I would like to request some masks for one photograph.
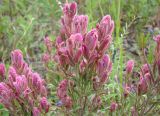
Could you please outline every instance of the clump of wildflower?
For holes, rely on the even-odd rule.
[[[9,68],[8,74],[8,78],[5,82],[1,82],[0,85],[0,101],[12,114],[12,112],[30,113],[32,112],[34,116],[39,116],[41,112],[36,108],[40,107],[41,103],[41,98],[45,99],[47,104],[47,98],[46,100],[47,95],[47,91],[46,89],[44,80],[42,79],[38,73],[33,72],[31,68],[28,65],[23,59],[23,56],[21,51],[19,50],[13,50],[11,54],[11,60],[12,64]],[[21,108],[22,106],[22,111],[19,111],[17,104],[14,104],[14,101],[18,102],[20,106]],[[49,107],[49,106],[48,105],[46,112],[47,114]]]
[[[88,24],[88,16],[84,15],[77,15],[77,4],[74,2],[70,3],[66,3],[63,8],[63,15],[61,20],[61,24],[60,33],[56,39],[55,44],[56,50],[53,58],[57,64],[57,68],[60,73],[64,74],[60,76],[63,78],[59,84],[57,88],[57,95],[59,100],[62,105],[58,105],[68,110],[75,107],[80,106],[84,111],[87,107],[92,110],[96,107],[100,109],[101,103],[101,94],[97,91],[103,90],[104,85],[107,81],[110,73],[112,69],[112,63],[109,56],[106,51],[108,48],[112,40],[112,34],[114,27],[114,23],[110,15],[105,15],[102,19],[97,25],[96,27],[90,30],[87,30]],[[94,94],[96,95],[88,104],[89,95]],[[94,108],[89,108],[94,101]],[[75,100],[74,96],[80,96]],[[84,90],[88,87],[87,91]]]

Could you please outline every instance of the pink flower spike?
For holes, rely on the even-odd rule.
[[[17,76],[16,78],[16,82],[13,83],[13,84],[18,95],[22,94],[23,91],[26,90],[27,86],[28,85],[27,80],[24,75],[20,76]]]
[[[78,15],[73,18],[72,27],[72,32],[73,34],[77,33],[81,33],[83,35],[86,33],[88,24],[88,17],[85,15]]]
[[[15,70],[19,70],[23,65],[24,64],[22,52],[19,50],[15,50],[11,52],[11,57],[12,65],[17,69]]]
[[[9,82],[12,86],[13,84],[13,82],[16,81],[17,74],[15,69],[11,66],[10,67],[8,73],[9,71]]]
[[[82,55],[82,48],[79,48],[76,54],[75,53],[74,62],[77,63],[78,63]]]
[[[127,62],[126,69],[127,74],[131,74],[133,70],[134,66],[134,60],[130,60]]]
[[[147,82],[145,78],[141,78],[138,84],[138,95],[145,94],[148,90],[148,86]]]
[[[0,63],[0,80],[4,80],[5,78],[5,65],[2,63]]]
[[[67,3],[64,5],[63,10],[64,15],[69,16],[67,17],[72,17],[76,14],[77,6],[76,2],[73,2],[69,4]]]
[[[88,47],[85,45],[83,45],[82,48],[84,57],[87,59],[89,59],[90,55]]]
[[[112,34],[114,27],[114,23],[111,19],[111,16],[109,15],[105,15],[107,16],[104,16],[99,25],[99,29],[102,35],[101,36],[102,38],[100,39],[104,38],[104,37]]]
[[[92,29],[91,31],[87,33],[85,40],[85,44],[88,48],[88,49],[92,51],[93,50],[94,50],[97,45],[98,39],[98,34],[96,29]]]
[[[43,111],[44,110],[46,114],[49,110],[50,105],[49,104],[46,98],[44,96],[42,99],[41,97],[40,104],[40,105]]]
[[[109,46],[111,41],[111,36],[107,36],[100,42],[99,51],[103,54]]]

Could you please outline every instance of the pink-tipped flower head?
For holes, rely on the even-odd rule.
[[[105,15],[107,16],[104,16],[100,23],[98,27],[99,33],[99,35],[100,39],[99,37],[100,41],[104,38],[104,37],[112,34],[114,27],[114,22],[115,21],[111,20],[111,16],[109,15]]]
[[[147,82],[145,78],[141,78],[138,84],[138,95],[145,94],[148,90],[148,86]]]
[[[86,34],[85,40],[85,44],[88,48],[89,50],[93,51],[96,47],[98,43],[97,44],[98,40],[98,33],[96,29],[92,29],[91,31]]]
[[[67,41],[67,47],[68,51],[69,55],[68,53],[69,56],[68,57],[70,58],[71,62],[78,63],[82,55],[82,48],[83,38],[81,34],[79,33],[75,33],[77,34],[72,34],[68,40]]]
[[[110,106],[110,111],[112,112],[116,111],[117,107],[118,109],[118,104],[116,102],[112,102]]]
[[[23,93],[23,91],[25,91],[28,85],[26,77],[23,75],[22,76],[18,76],[16,77],[16,81],[14,82],[13,83],[14,86],[16,91],[17,95],[19,95]]]
[[[5,78],[5,65],[2,63],[0,63],[0,80],[4,80]]]
[[[41,114],[39,109],[37,107],[33,107],[32,114],[34,116],[40,116],[40,114]]]
[[[68,50],[67,47],[62,46],[58,48],[57,53],[57,57],[58,61],[61,66],[65,66],[72,63],[73,61],[69,58],[68,54]]]
[[[49,110],[50,105],[49,104],[46,98],[44,97],[42,97],[40,101],[40,103],[41,109],[45,111],[46,114]]]
[[[42,79],[38,73],[33,73],[32,76],[32,86],[35,87],[33,88],[37,90],[35,91],[39,93],[41,90],[43,84],[43,80]]]
[[[76,2],[73,2],[69,4],[67,3],[64,5],[63,10],[64,15],[68,17],[72,17],[71,18],[75,16],[77,8],[77,6]]]
[[[81,33],[83,35],[86,33],[88,24],[88,17],[85,15],[78,15],[73,18],[72,27],[72,32],[73,34],[77,33]]]
[[[131,74],[133,70],[134,66],[134,61],[132,60],[130,60],[127,62],[126,69],[127,74]]]
[[[101,75],[105,72],[107,71],[111,71],[107,69],[111,68],[110,67],[110,63],[111,63],[110,59],[108,55],[104,55],[98,62],[97,69],[98,74]]]
[[[99,42],[99,49],[98,49],[101,54],[104,54],[109,46],[111,42],[112,39],[110,35],[106,36],[103,38],[104,39]]]
[[[17,70],[15,71],[18,71],[22,69],[24,65],[23,56],[21,51],[19,50],[15,50],[11,52],[11,59],[13,67]]]
[[[9,81],[10,85],[13,85],[13,81],[14,83],[16,81],[16,77],[19,75],[16,73],[15,67],[14,69],[11,65],[8,72],[9,72]]]

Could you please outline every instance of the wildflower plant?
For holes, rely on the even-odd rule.
[[[110,73],[112,69],[112,63],[109,56],[106,52],[112,40],[112,34],[114,27],[114,23],[110,15],[105,15],[102,19],[97,25],[96,27],[90,30],[87,30],[88,22],[88,16],[84,15],[77,15],[77,4],[74,2],[70,3],[66,3],[63,8],[63,15],[61,20],[61,24],[62,23],[59,36],[57,37],[54,45],[56,50],[53,56],[50,48],[53,47],[53,42],[48,43],[49,37],[45,38],[45,44],[47,49],[47,53],[45,53],[43,57],[43,61],[47,64],[49,60],[54,60],[57,65],[57,69],[61,75],[61,80],[58,85],[57,90],[57,96],[59,100],[59,105],[61,112],[69,113],[73,114],[77,112],[82,115],[87,111],[91,112],[92,111],[96,112],[102,105],[102,101],[101,97],[103,96],[104,92],[104,85],[107,81]]]
[[[3,107],[7,108],[11,115],[15,116],[19,115],[34,116],[40,116],[40,114],[41,114],[45,115],[49,110],[49,106],[50,106],[49,102],[47,100],[47,90],[46,88],[44,79],[42,79],[38,73],[32,71],[32,70],[24,60],[23,57],[22,52],[19,50],[13,50],[11,54],[11,61],[12,63],[10,67],[9,66],[8,74],[5,74],[5,67],[2,63],[0,66],[0,75],[1,79],[0,86],[0,102],[5,106]]]

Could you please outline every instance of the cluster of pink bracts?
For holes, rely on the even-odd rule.
[[[80,75],[82,75],[88,71],[93,70],[91,74],[90,72],[90,77],[85,77],[90,79],[93,83],[93,87],[95,91],[97,89],[101,86],[107,81],[108,76],[111,71],[112,67],[112,64],[109,57],[105,52],[112,40],[111,36],[113,31],[114,25],[114,23],[109,15],[103,17],[103,18],[97,26],[96,28],[91,29],[91,31],[87,32],[88,21],[88,17],[85,15],[76,15],[77,4],[75,2],[68,4],[68,3],[64,5],[63,12],[64,16],[62,18],[62,27],[60,31],[61,32],[59,36],[57,37],[56,42],[56,53],[54,57],[55,61],[61,66],[61,69],[64,69],[66,75],[67,74],[69,73],[74,76],[75,75],[73,71],[70,71],[77,66],[79,66],[77,70]],[[62,102],[64,106],[68,108],[72,106],[72,100],[67,94],[67,86],[68,80],[66,79],[61,81],[59,85],[57,90],[57,94],[59,98]],[[50,46],[47,41],[49,41],[47,37],[45,40],[46,47],[47,45],[47,49],[49,52]],[[47,61],[49,55],[45,55],[44,59]],[[101,102],[100,97],[96,96],[96,99],[97,97],[100,104]],[[94,98],[93,97],[93,101],[98,101]]]
[[[38,116],[42,113],[47,113],[49,109],[49,104],[46,98],[47,96],[47,91],[45,85],[45,81],[41,78],[39,74],[35,72],[33,72],[26,62],[23,60],[23,56],[21,51],[19,50],[14,50],[11,54],[11,60],[12,64],[9,68],[8,75],[8,79],[5,70],[5,66],[2,64],[0,64],[0,75],[3,82],[0,83],[0,101],[10,112],[15,114],[15,111],[19,111],[19,106],[27,112],[33,113],[33,116]]]

